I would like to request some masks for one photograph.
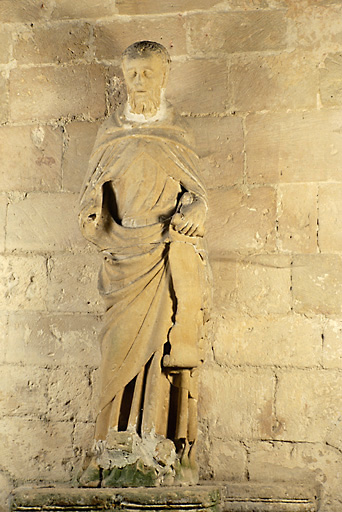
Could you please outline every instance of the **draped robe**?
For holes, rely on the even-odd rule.
[[[98,134],[81,194],[80,209],[80,224],[83,235],[103,252],[104,258],[98,285],[106,306],[103,328],[100,337],[102,359],[100,372],[102,381],[101,395],[95,436],[97,440],[105,439],[109,428],[125,429],[132,427],[141,433],[153,430],[166,437],[175,438],[185,434],[194,441],[195,424],[186,426],[187,434],[176,433],[177,425],[169,425],[177,420],[170,418],[170,389],[173,384],[183,387],[178,375],[173,380],[162,366],[162,359],[168,339],[168,334],[177,316],[177,290],[173,289],[172,273],[169,260],[170,246],[177,240],[189,244],[196,254],[200,274],[205,264],[205,251],[201,237],[187,237],[175,232],[170,224],[172,215],[177,211],[182,193],[187,192],[206,201],[204,189],[196,173],[198,158],[187,142],[187,132],[182,119],[177,119],[172,108],[168,107],[164,118],[153,122],[141,123],[129,121],[122,111],[118,111],[104,123]],[[196,386],[191,385],[187,392],[190,399],[196,399]]]

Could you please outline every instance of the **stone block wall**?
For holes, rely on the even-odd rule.
[[[214,278],[212,315],[208,326],[207,357],[201,373],[199,462],[203,479],[280,482],[316,481],[322,485],[321,511],[340,512],[342,505],[342,195],[342,0],[1,0],[0,5],[0,502],[4,511],[11,488],[24,483],[71,482],[91,441],[99,359],[97,336],[103,309],[95,287],[101,257],[82,239],[77,226],[77,199],[96,131],[102,120],[125,98],[120,67],[120,52],[139,38],[159,41],[169,49],[173,62],[167,96],[191,123],[202,160],[201,173],[209,191],[210,205],[208,240]]]

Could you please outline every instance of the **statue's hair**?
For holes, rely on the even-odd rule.
[[[126,57],[130,58],[134,58],[141,57],[143,58],[155,53],[162,57],[163,60],[166,65],[169,65],[171,61],[170,55],[164,46],[159,43],[151,41],[139,41],[134,43],[124,50],[122,55],[122,59]]]

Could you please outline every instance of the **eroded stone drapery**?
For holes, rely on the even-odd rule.
[[[205,190],[196,173],[198,159],[190,144],[186,123],[165,100],[164,95],[170,60],[166,49],[158,43],[143,41],[130,46],[123,54],[123,69],[128,95],[127,103],[108,118],[99,131],[81,195],[80,224],[83,235],[102,251],[104,258],[99,278],[99,290],[107,307],[100,337],[102,356],[101,370],[102,388],[96,425],[94,453],[79,479],[81,485],[105,486],[168,485],[175,483],[195,483],[198,479],[195,458],[197,427],[197,369],[200,362],[199,343],[206,308],[207,260],[203,237],[207,203]]]

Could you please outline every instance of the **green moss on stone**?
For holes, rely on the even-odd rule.
[[[144,465],[143,461],[139,460],[133,464],[129,464],[121,468],[117,467],[104,471],[102,485],[104,487],[152,487],[156,485],[157,477],[155,469]]]

